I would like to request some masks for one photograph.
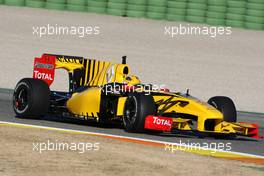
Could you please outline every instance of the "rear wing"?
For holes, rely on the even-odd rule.
[[[55,66],[56,58],[57,57],[53,56],[45,55],[45,54],[41,56],[43,57],[37,58],[37,56],[34,60],[33,78],[38,79],[40,79],[46,82],[49,86],[53,83],[55,75]]]
[[[46,82],[49,86],[53,83],[55,76],[55,69],[62,68],[68,71],[70,79],[69,80],[70,87],[70,91],[73,91],[74,86],[73,85],[74,80],[73,79],[74,71],[77,70],[82,70],[83,68],[82,61],[83,63],[84,58],[75,56],[67,56],[51,54],[44,54],[39,58],[35,58],[34,61],[33,78],[38,79],[40,79]]]
[[[50,54],[44,54],[39,58],[35,58],[34,65],[33,78],[42,80],[46,82],[49,86],[53,83],[55,76],[55,69],[64,69],[68,71],[69,77],[69,92],[73,92],[75,90],[79,87],[84,86],[99,86],[103,85],[107,83],[114,82],[123,83],[126,76],[130,73],[130,69],[126,62],[122,60],[122,64],[115,64],[110,62],[94,60],[95,59],[86,59],[82,57]]]

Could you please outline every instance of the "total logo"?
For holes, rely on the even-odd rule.
[[[172,125],[170,121],[171,120],[162,119],[158,117],[155,117],[154,115],[153,119],[153,123],[158,125],[171,126]]]
[[[53,81],[52,75],[51,74],[43,73],[40,72],[35,70],[34,73],[34,78],[48,80]]]

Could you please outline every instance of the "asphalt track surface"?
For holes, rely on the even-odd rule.
[[[85,131],[89,132],[104,133],[112,135],[117,135],[129,137],[133,137],[152,140],[156,140],[168,142],[189,144],[192,143],[200,143],[201,145],[205,142],[209,144],[214,144],[225,143],[223,144],[231,143],[232,151],[256,155],[264,156],[264,139],[254,140],[250,138],[242,137],[238,137],[234,139],[216,139],[208,137],[200,138],[195,135],[189,134],[141,134],[129,133],[125,132],[122,128],[116,125],[110,125],[106,127],[99,126],[98,124],[91,124],[86,121],[72,119],[68,119],[55,117],[46,117],[40,120],[32,119],[22,119],[16,118],[12,108],[12,101],[11,103],[12,96],[12,92],[6,91],[0,91],[0,121],[20,123],[33,125],[44,126],[67,129]],[[238,112],[238,121],[244,121],[248,122],[257,123],[260,125],[259,131],[262,136],[264,133],[264,114],[258,114],[246,113]]]
[[[1,64],[0,87],[5,88],[14,88],[16,84],[21,78],[28,77],[32,77],[33,58],[41,56],[44,53],[52,53],[70,55],[83,56],[89,58],[120,63],[122,55],[127,55],[127,62],[131,68],[131,73],[137,75],[142,81],[142,83],[163,84],[173,91],[185,91],[189,88],[191,94],[205,101],[211,97],[220,95],[231,97],[236,103],[238,110],[260,112],[264,112],[263,108],[264,100],[263,91],[264,83],[263,79],[264,69],[264,31],[258,31],[232,28],[232,35],[219,35],[215,38],[205,35],[176,35],[173,38],[165,33],[165,27],[191,26],[196,28],[206,27],[201,24],[193,24],[155,20],[119,17],[108,15],[39,9],[37,8],[27,8],[4,6],[0,5],[0,58]],[[77,36],[67,35],[48,35],[39,37],[33,33],[33,27],[38,27],[57,24],[59,26],[96,26],[100,27],[100,35],[91,35],[81,38]],[[68,89],[68,76],[62,71],[57,70],[54,84],[54,88],[62,91]]]

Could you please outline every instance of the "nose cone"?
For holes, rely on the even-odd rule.
[[[177,106],[178,107],[174,110],[179,113],[183,113],[190,114],[196,116],[200,118],[213,119],[223,119],[223,114],[218,110],[212,106],[207,103],[200,100],[194,97],[190,96],[183,96],[180,98],[178,98],[176,99],[180,100],[188,102],[188,103],[185,107],[181,107]]]
[[[199,115],[203,117],[205,117],[209,119],[211,118],[216,119],[223,119],[223,114],[218,110],[212,106],[205,102],[204,102],[196,99],[192,102],[193,104],[196,108],[197,112],[199,112]]]

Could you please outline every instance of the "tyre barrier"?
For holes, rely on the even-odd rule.
[[[146,13],[146,17],[152,19],[156,19],[160,20],[165,19],[166,15],[167,7],[167,0],[148,0],[147,3]]]
[[[0,0],[0,5],[19,6],[24,6],[34,8],[41,8],[59,10],[65,10],[79,12],[102,13],[111,15],[138,18],[146,18],[159,20],[178,21],[184,21],[194,23],[203,23],[216,26],[227,26],[250,29],[257,30],[264,30],[264,0]]]
[[[126,11],[126,15],[127,17],[140,18],[145,18],[146,16],[147,4],[147,0],[127,0]]]
[[[126,0],[108,0],[107,5],[107,13],[111,15],[120,16],[125,16],[126,14],[126,8],[127,4]]]

